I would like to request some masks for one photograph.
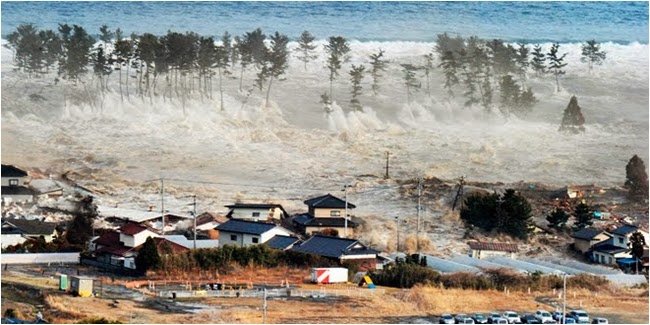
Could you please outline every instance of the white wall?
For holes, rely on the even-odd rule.
[[[1,180],[1,186],[10,186],[10,180],[18,180],[18,185],[16,186],[24,186],[27,177],[2,177]]]
[[[26,239],[19,234],[2,234],[1,237],[0,242],[1,240],[1,246],[3,249],[9,246],[20,244],[26,241]]]
[[[281,220],[282,214],[282,210],[278,208],[271,209],[269,208],[265,209],[259,208],[236,208],[232,209],[232,213],[231,217],[234,219],[241,219],[256,220],[254,221],[261,220],[269,220],[270,216],[272,219]],[[253,217],[253,213],[259,213],[259,217]],[[273,212],[270,211],[273,210]]]
[[[127,247],[136,247],[140,245],[145,244],[144,243],[148,237],[159,237],[159,235],[149,230],[145,230],[135,235],[129,235],[120,233],[120,241]]]
[[[474,258],[481,259],[482,259],[493,256],[503,256],[511,258],[515,258],[515,254],[513,253],[502,251],[480,250],[478,250],[470,249],[470,256]]]
[[[256,235],[237,233],[233,233],[224,231],[220,231],[219,238],[219,245],[220,247],[228,245],[241,247],[245,247],[249,246],[262,244],[277,235],[291,236],[293,234],[285,229],[279,226],[278,226],[260,235]],[[236,240],[231,240],[231,235],[236,235]],[[253,238],[258,238],[258,243],[253,243]]]
[[[293,234],[285,228],[278,226],[262,234],[261,243],[263,243],[269,240],[275,236],[276,235],[290,236]]]
[[[630,244],[629,238],[631,237],[632,233],[631,233],[626,236],[616,235],[614,235],[614,245],[620,247],[624,248],[628,248],[631,246],[627,246]],[[646,243],[648,243],[649,235],[648,233],[640,230],[638,231],[644,236]],[[622,243],[621,244],[620,239],[622,239]]]

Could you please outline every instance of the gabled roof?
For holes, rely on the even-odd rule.
[[[230,208],[241,208],[262,209],[268,209],[278,207],[283,207],[279,204],[266,204],[262,203],[258,204],[244,203],[237,203],[229,205],[225,205],[225,207]]]
[[[362,244],[357,239],[350,239],[319,235],[315,235],[299,245],[295,245],[291,250],[306,253],[332,258],[340,258],[344,256],[356,255],[376,254],[380,252],[369,248]]]
[[[180,245],[164,238],[156,237],[158,238],[153,238],[153,240],[157,247],[159,252],[162,253],[161,249],[163,245],[167,244],[171,247],[172,253],[179,253],[184,252],[189,250],[189,248]],[[140,250],[144,244],[141,245],[135,248],[136,250]]]
[[[470,241],[468,243],[471,249],[478,250],[501,251],[515,253],[519,251],[517,244],[504,243],[492,242],[484,242]]]
[[[3,196],[6,195],[33,195],[33,191],[26,187],[22,186],[2,186],[1,189],[1,193]]]
[[[228,219],[222,216],[209,212],[205,212],[197,217],[196,223],[197,225],[198,226],[212,222],[223,223],[227,221]]]
[[[571,237],[578,239],[588,240],[592,240],[595,237],[602,233],[604,233],[609,236],[609,234],[608,234],[602,230],[597,229],[592,227],[588,227],[580,230],[574,233]]]
[[[128,235],[135,235],[147,230],[151,231],[155,233],[158,233],[155,229],[147,227],[143,225],[131,222],[125,224],[120,227],[120,233],[122,233]]]
[[[283,250],[290,248],[295,244],[301,241],[300,240],[300,239],[296,237],[290,236],[276,235],[264,243],[266,245],[271,248]]]
[[[215,230],[237,233],[260,235],[278,226],[272,223],[266,223],[260,222],[232,219],[214,228],[217,229]]]
[[[120,244],[120,240],[119,239],[120,235],[118,232],[114,231],[110,231],[103,234],[93,241],[95,244],[105,246],[112,246]]]
[[[173,242],[183,247],[190,249],[194,248],[194,243],[193,239],[189,239],[182,235],[167,235],[160,237],[172,242]],[[196,249],[207,248],[215,248],[219,246],[219,240],[205,239],[196,239]]]
[[[3,222],[3,226],[8,225],[13,226],[23,234],[30,235],[51,235],[54,233],[57,223],[46,222],[42,222],[37,220],[13,219],[5,219]]]
[[[303,202],[311,208],[345,208],[345,201],[332,195],[328,193],[328,194],[310,199]],[[348,201],[347,205],[348,209],[356,208],[356,206]]]
[[[613,231],[611,232],[616,235],[625,236],[631,233],[635,232],[639,229],[637,226],[625,224]]]
[[[28,176],[27,172],[23,170],[12,165],[8,165],[2,164],[1,167],[1,177],[26,177]]]
[[[621,247],[614,245],[614,238],[609,238],[608,240],[602,241],[592,246],[592,251],[608,253],[609,254],[614,254],[627,251],[630,249],[628,248]]]

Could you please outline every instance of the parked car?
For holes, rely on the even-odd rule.
[[[459,324],[475,324],[474,320],[470,317],[466,317],[462,319]]]
[[[521,323],[520,317],[519,316],[516,312],[512,311],[505,311],[502,315],[502,317],[506,319],[510,324]]]
[[[439,323],[442,324],[453,324],[456,322],[451,314],[442,314],[439,320]]]
[[[565,321],[564,324],[576,324],[577,322],[572,318],[568,316],[568,313]],[[561,317],[556,323],[563,324],[562,319]]]
[[[532,314],[525,314],[521,316],[520,319],[523,324],[540,324],[541,322]]]
[[[482,314],[474,314],[470,317],[475,321],[476,324],[487,324],[488,322],[488,318],[487,318]]]
[[[508,320],[502,317],[496,317],[492,319],[492,324],[508,324]]]
[[[608,324],[608,320],[605,318],[599,317],[595,317],[592,319],[592,323],[595,324]]]
[[[456,314],[454,317],[456,325],[457,324],[461,324],[461,323],[464,319],[468,317],[467,314],[460,313],[462,314]]]
[[[541,323],[554,323],[554,320],[552,316],[548,311],[544,310],[537,310],[535,313],[535,318]]]
[[[552,315],[553,320],[558,321],[558,322],[562,319],[562,315],[563,316],[561,311],[555,311],[551,313]]]
[[[493,312],[489,314],[487,318],[489,324],[497,324],[494,321],[494,319],[502,318],[500,314],[495,312]]]
[[[577,321],[576,322],[576,323],[580,323],[584,322],[589,323],[589,315],[583,310],[573,310],[569,313],[568,317],[572,318]]]

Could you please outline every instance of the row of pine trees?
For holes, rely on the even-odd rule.
[[[291,52],[288,48],[289,36],[276,32],[268,36],[259,28],[235,37],[226,31],[218,40],[192,32],[181,33],[169,31],[166,35],[159,36],[149,33],[125,35],[121,29],[111,30],[106,24],[99,28],[98,41],[79,25],[60,24],[57,31],[39,29],[32,24],[24,24],[8,35],[8,47],[13,50],[16,69],[31,77],[47,74],[56,69],[56,82],[60,81],[72,88],[81,87],[88,96],[84,98],[95,107],[101,107],[106,93],[116,89],[109,87],[111,76],[117,74],[119,94],[123,101],[132,97],[181,101],[184,112],[189,98],[212,99],[214,87],[219,88],[219,109],[224,110],[224,81],[239,79],[239,92],[244,96],[243,105],[256,89],[269,101],[273,84],[286,78]],[[466,39],[460,36],[452,37],[445,33],[437,36],[435,47],[421,58],[421,64],[399,63],[408,102],[412,101],[424,82],[427,95],[431,95],[435,70],[440,69],[444,82],[441,86],[451,98],[461,94],[465,106],[479,105],[488,111],[497,108],[504,113],[522,114],[531,111],[537,100],[527,81],[527,74],[531,69],[538,78],[548,74],[554,75],[559,90],[559,77],[564,74],[566,53],[559,55],[559,44],[554,43],[548,53],[543,53],[539,43],[531,49],[522,42],[516,47],[499,39],[485,40],[473,36]],[[372,95],[380,95],[382,75],[393,62],[386,59],[381,48],[367,57],[364,64],[351,64],[347,73],[350,84],[350,108],[362,111],[363,80],[369,75]],[[341,71],[351,58],[349,41],[341,36],[328,37],[324,48],[329,87],[320,97],[325,110],[329,113],[334,97],[334,82],[340,77]],[[319,58],[314,36],[306,30],[298,37],[294,55],[307,68],[307,63]],[[601,64],[607,55],[593,39],[582,46],[582,60],[589,64],[590,72],[594,64]],[[255,77],[253,84],[244,86],[244,73],[253,73]],[[88,86],[86,75],[92,74],[92,88]]]

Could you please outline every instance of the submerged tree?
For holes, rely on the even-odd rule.
[[[576,96],[571,96],[570,102],[565,110],[559,131],[571,132],[573,133],[584,132],[585,130],[584,126],[585,120],[581,112],[581,109],[578,103]]]
[[[601,50],[599,43],[594,40],[590,40],[582,44],[581,51],[582,49],[581,58],[581,62],[585,62],[588,63],[589,73],[591,73],[593,68],[594,64],[601,65],[606,58],[606,52]]]
[[[298,48],[294,51],[298,52],[297,58],[304,63],[304,68],[307,72],[307,63],[317,58],[319,56],[314,52],[318,45],[312,44],[316,37],[307,31],[303,31],[298,41]]]
[[[516,68],[519,79],[520,82],[525,83],[526,81],[526,73],[530,64],[529,60],[530,50],[527,45],[528,44],[522,43],[518,44],[517,52],[515,60],[516,60]]]
[[[644,203],[648,199],[648,176],[646,171],[646,167],[642,159],[635,154],[629,161],[626,167],[626,178],[625,187],[629,189],[629,197],[632,201]]]
[[[162,262],[157,246],[154,241],[152,237],[148,237],[139,252],[135,259],[136,268],[140,273],[145,274],[149,270],[153,270],[157,269],[162,266]]]
[[[542,48],[541,45],[537,44],[533,47],[532,58],[530,64],[532,68],[535,72],[538,77],[546,73],[546,63],[545,65],[546,58],[545,54],[542,52]]]
[[[338,75],[338,71],[342,68],[342,64],[349,60],[348,54],[350,50],[349,45],[346,39],[340,36],[336,36],[334,37],[330,37],[327,45],[325,45],[325,50],[328,54],[327,63],[327,67],[329,71],[330,88],[329,97],[330,103],[333,99],[333,82]]]
[[[564,63],[564,59],[567,53],[565,53],[558,57],[559,43],[553,43],[550,50],[547,54],[549,61],[549,68],[556,79],[556,88],[559,93],[560,89],[560,85],[559,80],[560,76],[566,73],[563,69],[568,63]]]
[[[453,97],[454,96],[453,87],[459,83],[459,80],[457,75],[457,71],[460,67],[459,63],[456,59],[453,52],[447,51],[441,58],[441,62],[439,66],[443,68],[445,78],[445,82],[444,86],[448,91],[449,95]]]
[[[365,66],[363,65],[355,66],[353,64],[351,70],[349,71],[350,79],[352,85],[352,89],[351,93],[352,95],[351,104],[353,109],[358,111],[362,111],[362,106],[360,103],[358,98],[361,94],[362,87],[361,82],[364,76]]]
[[[379,78],[382,77],[381,72],[386,70],[386,68],[388,61],[383,59],[384,51],[380,49],[377,53],[370,54],[369,58],[370,60],[369,65],[370,63],[371,68],[370,72],[373,80],[372,87],[373,92],[376,96],[380,88],[379,83]]]
[[[424,55],[425,63],[422,67],[423,71],[424,69],[426,84],[426,89],[427,95],[431,95],[430,85],[431,81],[431,73],[435,67],[433,63],[434,61],[434,55],[433,53],[429,53]]]
[[[419,68],[411,64],[401,64],[403,75],[404,83],[406,87],[407,98],[407,102],[410,103],[412,96],[416,91],[420,89],[421,83],[417,79],[415,73]]]
[[[267,89],[265,105],[268,106],[268,102],[272,84],[274,79],[277,79],[284,74],[288,66],[288,57],[289,53],[287,47],[289,40],[287,36],[276,31],[275,34],[270,37],[270,48],[267,52],[264,66],[260,73],[264,75],[268,78],[268,87]]]

